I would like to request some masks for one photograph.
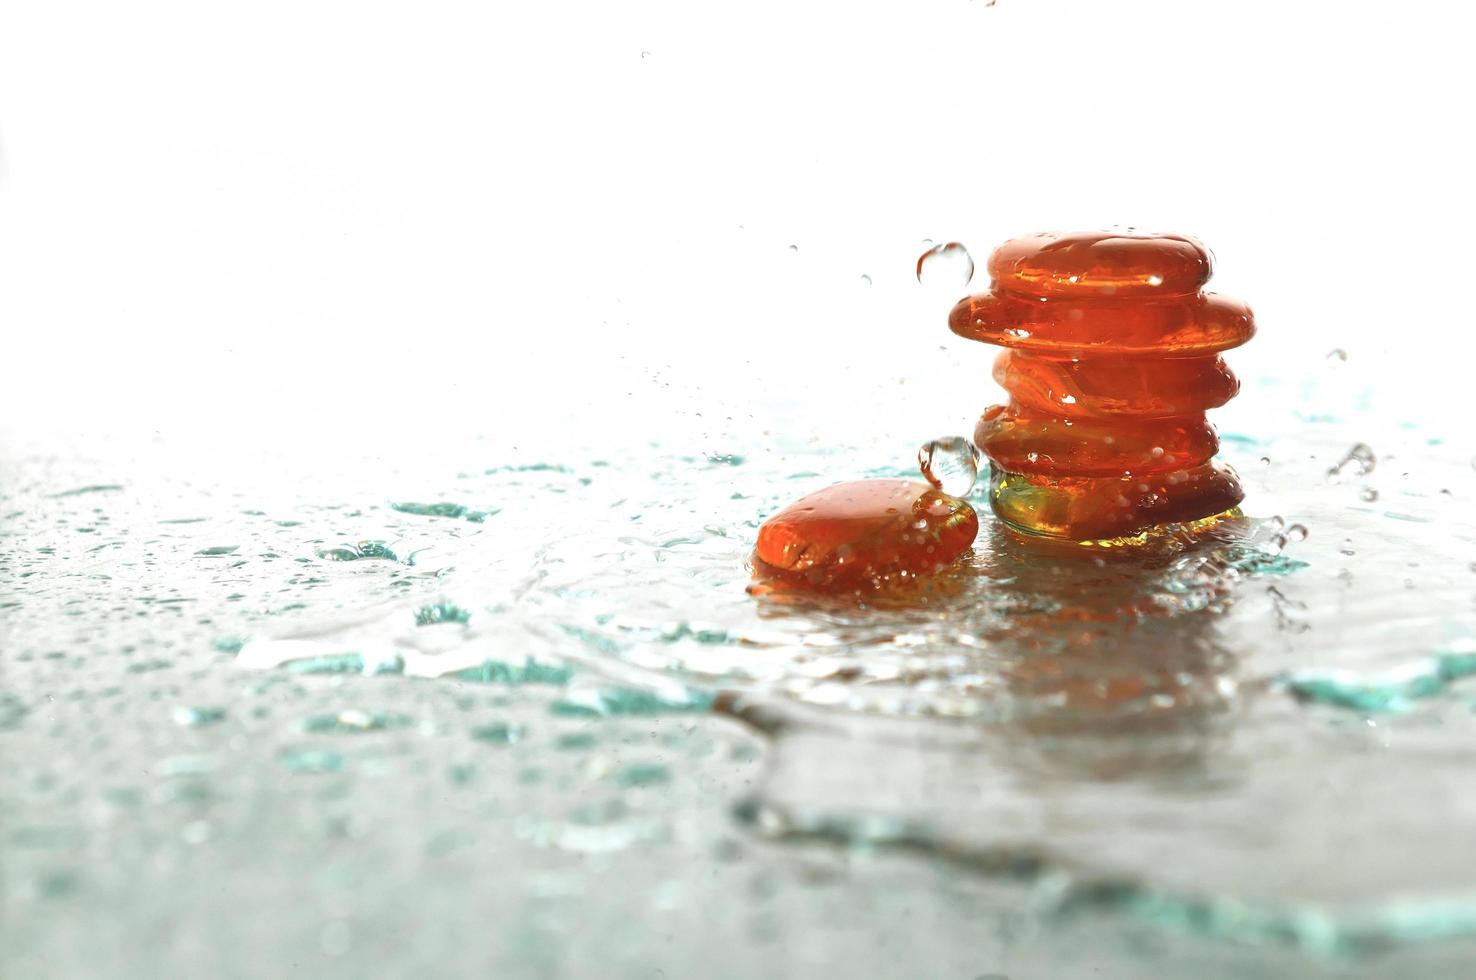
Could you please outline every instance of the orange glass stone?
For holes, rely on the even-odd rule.
[[[1096,232],[1034,235],[1006,242],[990,256],[991,291],[959,301],[949,318],[956,334],[1007,348],[995,362],[994,377],[1011,396],[1008,405],[989,408],[976,426],[975,442],[994,464],[990,495],[995,512],[1015,530],[1081,542],[1106,543],[1134,537],[1158,524],[1195,522],[1234,509],[1244,496],[1233,470],[1212,460],[1220,443],[1203,412],[1228,402],[1240,385],[1218,354],[1248,341],[1256,330],[1250,308],[1235,300],[1199,291],[1213,272],[1210,253],[1186,236]]]
[[[978,517],[967,503],[920,482],[900,479],[876,479],[841,483],[805,496],[774,515],[759,529],[753,562],[756,577],[791,582],[821,591],[849,591],[864,587],[877,588],[927,575],[953,562],[970,548],[978,532]]]

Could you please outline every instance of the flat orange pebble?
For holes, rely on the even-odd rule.
[[[994,465],[989,496],[996,514],[1019,532],[1097,544],[1132,537],[1158,524],[1194,522],[1234,509],[1244,494],[1232,469],[1212,461],[1220,442],[1203,412],[1228,402],[1240,385],[1218,354],[1248,341],[1256,332],[1252,311],[1240,301],[1199,291],[1213,273],[1210,252],[1185,236],[1111,232],[1033,234],[1001,245],[990,258],[991,291],[961,300],[950,313],[950,328],[959,335],[1007,348],[996,361],[993,376],[1011,396],[1008,405],[990,407],[979,420],[974,441]]]
[[[753,561],[755,577],[796,583],[820,591],[844,592],[865,587],[877,588],[927,575],[954,562],[972,546],[979,528],[977,515],[967,502],[945,494],[926,483],[901,479],[873,479],[836,484],[801,498],[771,517],[759,530]]]

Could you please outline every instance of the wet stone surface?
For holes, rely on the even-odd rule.
[[[1002,531],[975,490],[982,527],[972,553],[920,591],[836,599],[747,593],[757,528],[785,504],[841,478],[914,478],[906,450],[887,468],[875,447],[662,446],[533,460],[470,442],[420,457],[286,458],[159,442],[7,443],[0,497],[4,621],[0,684],[0,973],[6,976],[494,975],[499,977],[812,976],[822,971],[872,977],[1449,976],[1476,951],[1475,815],[1467,791],[1476,715],[1473,529],[1461,505],[1476,489],[1469,453],[1413,430],[1399,437],[1331,422],[1272,439],[1226,433],[1223,454],[1247,478],[1247,518],[1131,560],[1041,556]],[[1379,468],[1342,464],[1365,441]]]

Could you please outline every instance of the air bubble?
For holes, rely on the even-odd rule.
[[[979,452],[972,442],[963,437],[953,436],[933,440],[920,447],[918,454],[918,463],[921,473],[933,486],[947,494],[958,497],[966,496],[972,489],[977,477]]]
[[[931,248],[920,256],[917,261],[916,272],[918,281],[929,287],[964,288],[971,281],[974,271],[974,264],[971,256],[965,246],[957,242],[949,242]]]

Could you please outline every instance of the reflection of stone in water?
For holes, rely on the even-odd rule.
[[[1214,640],[1214,616],[1209,609],[1187,610],[1161,599],[1170,563],[1201,554],[1212,571],[1201,580],[1204,588],[1226,594],[1232,578],[1217,575],[1212,541],[1187,552],[1093,566],[1076,558],[1043,557],[995,524],[986,560],[993,564],[999,589],[1027,594],[1041,611],[1020,616],[1017,628],[1003,631],[991,640],[1001,652],[1002,678],[1013,699],[1030,707],[1014,724],[1020,732],[1044,736],[1073,736],[1065,742],[1042,741],[1034,748],[1075,769],[1074,754],[1081,749],[1080,761],[1114,770],[1133,765],[1126,756],[1114,766],[1102,755],[1113,743],[1134,757],[1148,750],[1150,766],[1160,766],[1172,755],[1184,765],[1227,706],[1234,685],[1227,675],[1230,655]],[[1105,736],[1119,741],[1078,744],[1075,739]]]

